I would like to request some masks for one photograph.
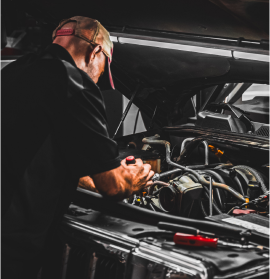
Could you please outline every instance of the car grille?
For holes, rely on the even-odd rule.
[[[96,265],[95,270],[95,274],[94,279],[119,279],[124,278],[124,265],[115,259],[108,257],[103,256],[99,256]]]

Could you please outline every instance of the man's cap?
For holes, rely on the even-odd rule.
[[[108,31],[101,25],[99,21],[86,17],[80,16],[76,16],[71,18],[62,20],[59,24],[57,28],[53,32],[52,37],[53,41],[57,36],[75,36],[80,38],[86,41],[95,46],[100,44],[103,48],[103,52],[107,57],[106,65],[105,69],[104,76],[108,75],[109,79],[105,78],[101,78],[101,81],[98,82],[98,84],[102,90],[115,89],[111,73],[110,66],[112,59],[113,48],[113,44],[110,39],[110,35]],[[76,22],[76,26],[75,29],[60,29],[66,24],[70,22]]]

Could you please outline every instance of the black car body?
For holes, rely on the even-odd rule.
[[[101,195],[80,188],[62,223],[61,232],[65,245],[64,250],[51,255],[43,272],[52,272],[52,266],[56,266],[61,278],[120,278],[157,278],[267,278],[269,265],[269,220],[269,95],[259,95],[247,100],[241,97],[256,85],[269,85],[268,14],[265,10],[269,2],[261,1],[171,1],[164,2],[140,1],[134,3],[101,1],[95,4],[81,1],[65,1],[65,10],[61,9],[61,1],[41,3],[26,2],[24,9],[50,25],[55,24],[56,20],[79,14],[99,19],[109,31],[114,45],[112,72],[116,88],[140,109],[147,128],[147,132],[116,138],[122,158],[132,155],[152,165],[157,173],[153,180],[163,182],[141,194],[117,203],[103,199]],[[188,228],[216,234],[223,246],[214,249],[196,246],[192,241],[187,245],[176,245],[173,241],[174,232],[187,233]],[[176,231],[165,225],[160,222],[178,225]],[[226,247],[224,241],[236,247]],[[57,263],[58,255],[63,256]]]

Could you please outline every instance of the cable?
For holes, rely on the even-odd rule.
[[[225,184],[225,181],[224,180],[219,174],[212,170],[204,170],[203,172],[211,174],[215,179],[221,183]],[[214,190],[217,196],[220,207],[221,205],[222,210],[226,209],[225,208],[225,206],[221,198],[220,191],[220,189],[216,188]]]
[[[264,181],[260,174],[254,169],[248,166],[242,165],[237,166],[233,167],[233,169],[240,169],[248,171],[255,177],[261,188],[264,194],[269,191],[268,190],[268,189],[264,182]]]
[[[238,186],[240,191],[243,196],[244,196],[244,191],[242,187],[242,185],[238,177],[236,176],[235,175],[234,180]]]
[[[220,214],[224,214],[222,212],[218,207],[216,203],[215,199],[213,199],[213,206],[217,213]],[[205,192],[204,192],[207,198],[209,199],[210,197],[209,190],[207,188],[203,188],[205,189]]]

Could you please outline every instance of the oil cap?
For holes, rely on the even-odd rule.
[[[135,164],[136,163],[135,158],[134,156],[129,156],[127,157],[126,158],[126,163],[127,165],[131,164]]]

